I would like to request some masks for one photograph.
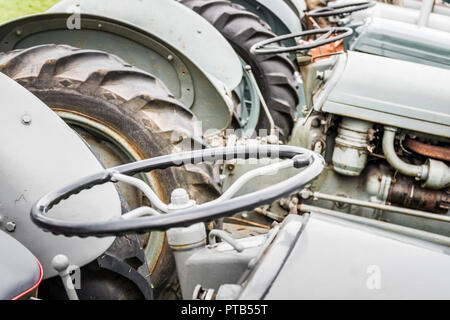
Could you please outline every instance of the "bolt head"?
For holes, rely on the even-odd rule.
[[[7,222],[5,225],[5,229],[9,232],[13,232],[16,228],[16,224],[13,222]]]
[[[178,205],[183,205],[189,202],[189,196],[186,190],[182,188],[178,188],[178,189],[173,190],[171,196],[171,204]]]
[[[23,115],[22,118],[22,123],[25,125],[30,125],[32,121],[32,120],[31,116],[27,115]]]

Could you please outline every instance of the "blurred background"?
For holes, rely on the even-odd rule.
[[[60,0],[0,0],[0,22],[6,21],[15,18],[25,15],[41,12],[46,10],[52,6]]]

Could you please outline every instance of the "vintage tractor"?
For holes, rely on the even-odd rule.
[[[314,42],[290,48],[279,49],[267,47],[269,42],[256,45],[253,49],[257,55],[279,50],[299,52],[304,57],[302,66],[307,104],[303,111],[304,117],[297,124],[292,135],[291,144],[312,149],[323,154],[329,165],[324,174],[298,195],[305,205],[314,203],[324,208],[385,220],[448,236],[450,231],[448,223],[450,170],[448,163],[450,120],[444,79],[449,77],[449,70],[351,51],[313,62],[306,52],[315,46]],[[339,35],[329,39],[316,41],[317,46],[346,36],[340,32],[351,34],[351,29],[336,30]],[[436,83],[430,79],[442,81],[442,87],[438,89]],[[385,70],[389,70],[387,78]]]
[[[431,13],[434,1],[423,1],[421,10],[409,9],[380,3],[368,2],[348,2],[337,1],[333,6],[310,11],[306,14],[310,20],[320,17],[327,17],[331,25],[352,28],[355,32],[352,38],[344,42],[344,46],[349,50],[368,53],[392,58],[446,68],[450,68],[450,49],[448,45],[450,38],[450,7],[446,15]]]
[[[434,0],[421,1],[404,1],[407,7],[397,6],[371,1],[351,0],[329,1],[327,6],[306,10],[306,4],[300,5],[297,1],[231,0],[235,3],[242,5],[262,18],[266,18],[274,32],[280,36],[328,26],[343,27],[351,27],[354,31],[353,36],[337,43],[333,43],[316,51],[315,55],[336,52],[346,49],[435,66],[449,68],[450,64],[450,49],[448,45],[450,41],[450,8],[441,6],[434,6]],[[299,38],[288,38],[282,43],[292,46]],[[300,20],[296,24],[288,23],[296,18]]]
[[[450,279],[447,272],[450,265],[448,252],[449,238],[388,223],[309,206],[304,215],[289,214],[281,224],[274,223],[267,233],[238,239],[221,228],[215,228],[207,234],[205,223],[217,219],[225,218],[262,205],[269,205],[281,197],[289,197],[318,176],[324,168],[325,161],[318,153],[300,147],[251,144],[241,146],[212,148],[163,156],[100,171],[46,194],[32,208],[31,217],[38,226],[56,235],[87,237],[101,237],[157,231],[167,231],[168,241],[175,255],[183,299],[217,300],[244,299],[418,299],[448,299]],[[173,190],[170,203],[165,205],[146,184],[139,186],[155,207],[143,206],[114,219],[100,222],[67,221],[53,216],[52,211],[67,199],[76,199],[81,191],[112,182],[125,181],[132,184],[139,180],[130,176],[139,173],[192,163],[274,159],[284,159],[252,169],[238,178],[219,198],[198,206],[183,188]],[[272,184],[246,194],[236,195],[247,184],[258,178],[283,172],[288,174],[271,180]],[[66,285],[67,292],[77,298],[70,286]],[[61,274],[65,273],[64,264],[61,264]]]
[[[0,71],[21,84],[60,116],[74,131],[38,100],[3,75],[1,84],[8,93],[8,117],[3,118],[5,169],[2,228],[34,254],[42,263],[43,273],[23,246],[19,249],[29,262],[28,279],[19,291],[6,289],[3,298],[25,297],[34,290],[43,274],[38,298],[102,299],[177,298],[181,294],[186,299],[319,298],[448,298],[450,175],[449,162],[450,116],[447,108],[450,98],[445,87],[450,70],[345,49],[321,57],[311,54],[339,41],[351,43],[355,28],[347,24],[298,32],[302,7],[298,1],[264,1],[268,6],[285,8],[286,18],[280,19],[290,34],[276,37],[263,20],[232,2],[211,0],[89,1],[64,0],[45,13],[17,19],[0,26]],[[81,289],[72,286],[71,264],[81,268]],[[26,148],[15,148],[10,132],[27,142]],[[29,159],[47,159],[27,166]],[[384,282],[376,278],[382,269]]]
[[[256,61],[255,76],[269,86],[260,91],[253,75],[244,77],[241,60],[228,43],[208,22],[182,5],[170,0],[160,0],[149,2],[135,1],[132,12],[123,10],[130,2],[73,1],[62,1],[45,13],[21,18],[3,24],[0,28],[0,71],[20,83],[50,107],[79,134],[105,167],[112,166],[187,149],[204,147],[208,144],[203,138],[219,133],[230,127],[237,127],[253,136],[255,129],[265,128],[269,137],[277,130],[285,141],[292,130],[297,101],[293,65],[281,55],[276,55],[273,62]],[[220,194],[219,180],[212,168],[206,165],[187,165],[140,176],[164,201],[168,201],[174,185],[182,186],[199,203],[215,198]],[[139,264],[131,258],[119,256],[126,264],[120,268],[144,266],[150,272],[156,296],[161,297],[177,291],[173,259],[163,233],[154,232],[142,236],[131,249],[137,249],[140,260],[145,254],[145,263]],[[33,236],[24,240],[23,235],[31,235],[27,226],[22,226],[23,233],[11,231],[13,236],[27,246],[43,263],[44,281],[40,291],[41,297],[60,298],[65,296],[51,264],[52,258],[59,253],[65,254],[68,248],[58,246],[58,240],[54,240],[55,251],[45,249],[50,246]],[[119,183],[124,207],[138,208],[148,201],[137,187]],[[103,296],[101,287],[79,293],[79,297],[102,298],[136,298],[119,291]],[[269,112],[262,111],[259,102],[261,91],[268,97],[277,97],[268,101]],[[17,208],[10,216],[23,216],[28,209]],[[208,52],[195,49],[206,44],[211,47]],[[23,206],[28,206],[36,199],[29,196]],[[187,19],[191,22],[186,26],[179,24],[180,19]],[[34,192],[44,192],[47,188],[43,186]],[[275,35],[266,34],[263,39],[267,39]],[[86,274],[83,259],[82,274]],[[96,280],[95,287],[104,280]],[[62,290],[51,290],[56,285]],[[22,189],[31,189],[25,184]],[[247,52],[254,41],[248,45]]]

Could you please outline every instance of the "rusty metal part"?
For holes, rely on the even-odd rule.
[[[270,229],[270,227],[266,225],[261,224],[244,219],[239,218],[235,217],[229,217],[224,219],[227,221],[232,221],[245,224],[252,226],[261,228],[266,229]]]
[[[322,28],[331,26],[331,23],[326,18],[322,17],[320,17],[316,19],[313,18],[308,15],[308,11],[304,11],[304,17],[303,21],[307,22],[307,29],[311,29],[311,23],[314,28]],[[324,1],[316,0],[306,0],[307,7],[309,11],[327,6],[328,0]]]
[[[446,223],[450,223],[450,216],[446,215],[440,215],[432,213],[427,212],[423,210],[413,209],[399,206],[395,206],[391,204],[384,204],[363,200],[354,199],[341,196],[326,194],[318,192],[315,192],[305,189],[302,192],[302,198],[307,199],[311,198],[314,200],[323,200],[335,202],[339,202],[345,204],[366,207],[393,213],[410,216],[442,222]],[[303,205],[299,205],[298,207],[301,212],[300,210]]]
[[[337,51],[339,52],[334,52],[323,54],[321,54],[313,56],[312,61],[312,62],[316,62],[314,61],[318,60],[331,57],[332,56],[338,55],[344,53],[344,51]]]
[[[271,212],[268,210],[260,208],[258,208],[254,209],[255,212],[262,215],[274,220],[278,222],[279,222],[283,221],[285,217],[279,215],[275,213]]]
[[[421,155],[428,157],[445,161],[450,161],[450,148],[448,147],[435,146],[423,143],[413,139],[405,138],[403,145],[412,151]]]
[[[444,190],[431,190],[422,188],[409,179],[398,179],[397,182],[392,184],[389,191],[387,200],[392,203],[396,203],[408,208],[419,209],[435,213],[446,213],[450,208],[450,194]]]
[[[324,59],[330,57],[330,56],[343,53],[344,51],[343,39],[337,41],[320,47],[314,48],[309,51],[309,53],[312,57],[312,62],[314,62],[317,60]]]

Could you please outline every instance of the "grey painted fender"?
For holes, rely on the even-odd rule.
[[[233,0],[231,1],[243,5],[248,10],[258,15],[258,13],[254,11],[255,7],[261,6],[271,12],[272,15],[275,16],[280,23],[284,24],[284,28],[291,33],[302,31],[300,19],[303,15],[303,11],[306,10],[306,3],[302,0],[288,0],[284,1],[280,0],[279,1],[269,0]],[[277,32],[273,30],[275,33]]]
[[[263,0],[255,0],[259,3],[264,6],[275,14],[286,26],[291,33],[302,31],[300,19],[303,15],[303,11],[306,10],[306,5],[304,1],[298,0],[288,0],[290,3],[298,12],[293,11],[291,7],[287,3],[283,1]]]
[[[242,67],[238,57],[226,39],[207,21],[199,15],[174,0],[126,0],[62,0],[46,12],[57,13],[73,12],[75,6],[79,6],[82,13],[104,16],[126,22],[134,25],[161,38],[187,56],[207,73],[221,81],[231,90],[238,86],[243,76]]]
[[[305,9],[306,10],[307,10],[307,6],[305,1],[303,0],[286,0],[284,1],[290,4],[290,6],[291,6],[295,8],[297,12],[296,12],[300,18],[303,17]]]
[[[206,44],[201,39],[212,27],[205,21],[204,29],[200,29],[197,41],[188,42],[178,49],[164,39],[130,22],[101,15],[82,13],[79,17],[79,28],[68,29],[69,23],[78,17],[68,12],[56,13],[47,12],[28,16],[13,20],[0,25],[0,52],[22,49],[44,44],[51,44],[68,45],[83,49],[99,50],[118,56],[131,65],[150,73],[164,82],[173,95],[194,113],[201,122],[203,131],[214,132],[228,127],[231,121],[234,106],[231,90],[227,85],[197,64],[183,52],[186,48],[195,49],[204,48]],[[233,69],[233,63],[212,55],[209,59],[213,59],[217,64],[218,68],[222,66]],[[240,63],[237,78],[241,77],[242,68]],[[173,28],[172,33],[182,32]],[[187,9],[188,16],[194,14]],[[104,7],[112,5],[109,1]],[[165,4],[166,0],[158,0]],[[230,85],[237,81],[229,81]],[[218,42],[210,41],[212,45]]]
[[[51,259],[58,254],[64,254],[68,256],[71,264],[81,267],[100,256],[114,242],[114,237],[102,238],[70,238],[55,235],[43,231],[33,224],[30,218],[31,207],[39,198],[48,192],[70,183],[79,178],[102,170],[102,166],[79,136],[50,109],[37,98],[17,83],[0,73],[1,102],[0,133],[0,229],[10,230],[9,234],[26,246],[39,260],[43,267],[45,279],[57,274],[51,266]],[[90,192],[81,193],[66,200],[49,212],[50,216],[94,222],[116,218],[121,215],[121,205],[118,193],[112,184],[92,188]],[[11,228],[13,222],[16,228]],[[1,257],[6,259],[15,257]],[[91,215],[94,211],[96,216]]]

